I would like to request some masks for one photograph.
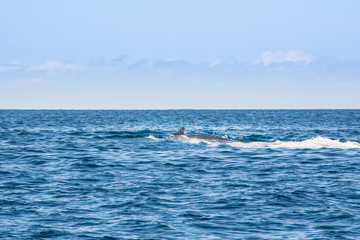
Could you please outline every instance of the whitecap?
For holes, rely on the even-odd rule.
[[[280,141],[280,140],[273,142],[251,142],[247,143],[241,142],[236,142],[226,143],[229,145],[238,148],[279,148],[300,149],[307,149],[330,148],[348,149],[353,148],[360,148],[360,143],[351,141],[342,142],[339,140],[335,140],[328,138],[319,136],[313,138],[301,141]]]
[[[152,134],[150,135],[144,138],[146,138],[156,140],[161,140],[161,138],[158,138],[154,136]]]
[[[193,144],[199,144],[204,143],[211,147],[215,147],[220,145],[223,144],[222,142],[218,141],[214,141],[203,139],[194,138],[190,138],[185,135],[175,138],[183,142]]]
[[[214,147],[225,144],[237,148],[266,148],[273,149],[277,148],[298,149],[313,149],[326,148],[349,149],[356,149],[360,148],[360,143],[352,141],[343,142],[337,139],[332,139],[324,137],[319,136],[301,141],[282,141],[278,140],[274,142],[247,142],[235,141],[227,142],[212,140],[194,138],[190,138],[184,135],[176,138],[182,142],[193,144],[199,144],[204,143],[211,147]],[[158,138],[152,135],[150,135],[145,138],[156,140],[160,140],[163,138]]]

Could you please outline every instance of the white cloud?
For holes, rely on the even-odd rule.
[[[103,59],[104,58],[98,57],[93,57],[95,58],[91,58],[89,62],[90,65],[95,66],[103,66],[105,63]]]
[[[164,69],[168,68],[169,69],[184,68],[188,68],[192,66],[193,66],[193,64],[187,61],[180,58],[168,58],[166,59],[142,59],[128,65],[129,70],[130,69],[144,69],[151,70]]]
[[[128,67],[130,69],[151,69],[152,65],[152,61],[148,59],[144,58],[146,59],[141,59],[135,62],[130,64]]]
[[[79,69],[80,68],[77,64],[68,63],[60,61],[48,61],[42,64],[28,64],[15,61],[11,62],[0,64],[0,72],[21,71],[63,71],[75,69]]]
[[[68,63],[60,61],[48,61],[42,64],[28,64],[15,61],[11,61],[13,62],[3,63],[5,64],[0,64],[0,72],[21,71],[63,71],[75,69],[79,69],[80,68],[77,64]]]
[[[113,59],[112,62],[117,63],[119,63],[125,61],[127,59],[127,55],[126,54],[122,54],[124,55],[121,55]]]
[[[19,70],[26,69],[24,68],[28,67],[28,65],[15,61],[11,61],[13,62],[9,62],[4,64],[0,64],[0,72],[5,72]]]
[[[262,64],[266,66],[268,66],[272,64],[287,63],[296,63],[301,62],[307,64],[308,64],[314,61],[314,59],[313,55],[304,53],[303,51],[297,50],[291,50],[289,51],[275,51],[277,52],[268,51],[264,52],[260,58],[256,63],[257,64]]]
[[[65,63],[61,61],[48,61],[43,64],[37,65],[33,65],[26,69],[30,71],[36,70],[41,71],[61,71],[75,69],[79,67],[75,64]]]
[[[219,66],[221,63],[222,65],[223,60],[219,58],[216,59],[211,62],[210,61],[209,67],[212,68]]]
[[[241,63],[236,59],[231,57],[229,58],[218,58],[208,63],[207,67],[210,69],[215,69],[228,72],[231,71],[236,70],[234,71],[238,70],[243,67],[243,63]]]
[[[155,68],[169,68],[184,67],[192,65],[188,62],[180,58],[169,58],[167,59],[158,59],[154,61],[153,60],[152,66]]]

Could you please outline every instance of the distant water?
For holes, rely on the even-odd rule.
[[[360,110],[200,110],[124,111],[0,110],[0,239],[7,239],[342,239],[360,239]],[[226,143],[203,141],[185,138],[173,139],[165,138],[185,126],[188,133],[221,136],[226,135],[237,142]]]

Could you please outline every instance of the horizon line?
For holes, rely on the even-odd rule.
[[[140,108],[128,108],[130,109],[125,108],[121,109],[111,108],[0,108],[0,111],[5,110],[18,110],[20,111],[25,110],[23,111],[30,110],[45,110],[54,111],[58,110],[69,111],[117,111],[157,111],[178,110],[360,110],[360,108],[147,108],[142,109]]]

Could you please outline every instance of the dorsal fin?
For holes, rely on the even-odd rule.
[[[181,128],[179,129],[181,130],[179,130],[175,133],[172,135],[185,135],[185,128],[183,127]]]

